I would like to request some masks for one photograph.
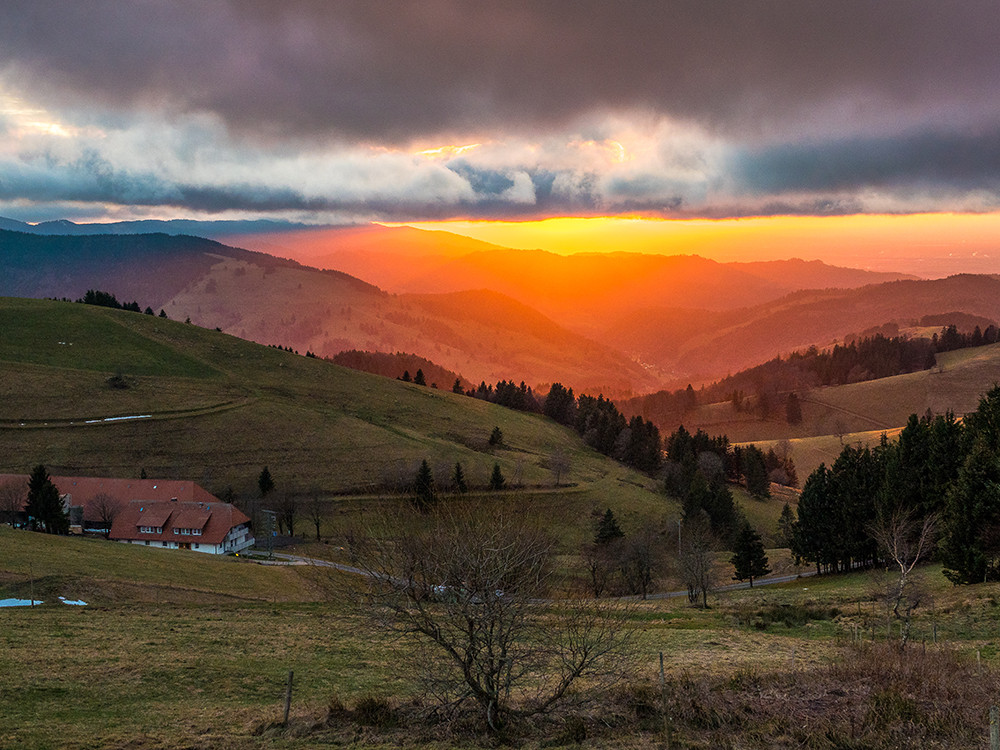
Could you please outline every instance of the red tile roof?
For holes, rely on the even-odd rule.
[[[70,494],[72,506],[84,506],[83,518],[93,522],[100,519],[100,510],[94,507],[95,498],[102,494],[111,498],[117,506],[123,507],[133,500],[168,501],[175,498],[179,501],[214,503],[220,502],[216,497],[192,481],[182,480],[110,478],[63,476],[52,476],[51,480],[62,495]],[[28,474],[0,474],[0,485],[11,482],[24,486],[26,499]]]
[[[188,508],[178,512],[172,523],[173,527],[191,529],[204,529],[211,516],[211,512],[203,508]]]
[[[221,544],[232,528],[249,522],[249,518],[232,505],[218,501],[210,503],[188,502],[153,502],[133,500],[116,517],[108,537],[113,540],[138,540],[160,542],[188,542],[214,545]],[[162,533],[143,533],[138,530],[143,526],[162,527]],[[175,529],[202,529],[201,535],[173,533]],[[147,523],[144,519],[162,518],[160,523]],[[203,517],[205,521],[202,526],[196,525]]]
[[[147,527],[158,528],[163,527],[170,516],[172,511],[168,504],[164,503],[150,503],[147,501],[141,501],[139,508],[139,514],[136,523],[137,527]]]

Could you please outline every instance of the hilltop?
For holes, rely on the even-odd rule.
[[[344,350],[405,351],[421,355],[473,382],[515,378],[535,385],[560,381],[582,390],[622,393],[656,387],[656,376],[611,348],[573,333],[523,304],[495,292],[470,290],[457,295],[391,295],[349,274],[304,266],[295,262],[194,237],[161,234],[126,235],[46,236],[0,230],[0,255],[8,272],[0,280],[0,295],[78,299],[90,288],[113,293],[120,299],[164,310],[170,318],[224,331],[260,343],[280,345],[331,357]]]

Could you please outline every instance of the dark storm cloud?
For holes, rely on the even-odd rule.
[[[514,186],[514,182],[508,175],[496,170],[478,168],[464,160],[459,159],[449,163],[448,168],[467,181],[473,190],[478,193],[483,193],[494,196],[501,194]]]
[[[838,0],[834,3],[778,0],[712,0],[611,2],[576,0],[489,3],[453,0],[394,2],[307,0],[173,0],[123,3],[118,0],[6,0],[0,14],[0,65],[27,87],[52,101],[75,97],[79,103],[215,112],[239,132],[271,138],[317,136],[399,141],[445,133],[554,128],[593,111],[639,109],[701,122],[718,131],[764,140],[793,132],[821,132],[852,127],[891,130],[902,120],[961,125],[996,118],[1000,102],[996,41],[1000,27],[1000,5],[991,1],[942,3],[938,0]]]
[[[762,193],[836,191],[865,187],[899,189],[909,187],[932,187],[938,189],[980,189],[994,191],[1000,190],[1000,127],[988,132],[968,134],[924,132],[877,138],[853,138],[828,142],[813,142],[789,144],[741,153],[733,159],[730,172],[739,189]]]

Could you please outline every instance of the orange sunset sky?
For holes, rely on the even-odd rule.
[[[722,260],[796,257],[934,276],[961,271],[1000,272],[993,260],[1000,247],[1000,82],[995,48],[1000,9],[995,3],[948,4],[921,0],[842,0],[835,4],[761,1],[620,4],[587,0],[520,4],[440,0],[397,4],[299,1],[246,3],[165,1],[154,3],[10,3],[0,28],[0,219],[36,224],[59,219],[98,223],[152,219],[272,223],[272,231],[382,223],[452,231],[502,245],[566,252],[589,250],[696,253]]]
[[[721,220],[667,220],[630,217],[558,218],[524,222],[461,221],[410,223],[419,229],[448,231],[506,247],[530,249],[540,248],[559,253],[615,251],[674,254],[695,254],[721,261],[768,260],[795,257],[875,270],[899,270],[930,278],[957,272],[1000,273],[1000,254],[996,238],[1000,237],[1000,214],[944,214],[769,217]]]

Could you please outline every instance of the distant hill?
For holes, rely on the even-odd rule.
[[[6,272],[0,279],[0,295],[78,299],[90,287],[113,293],[121,300],[164,310],[170,318],[222,330],[250,340],[330,356],[349,349],[389,352],[411,351],[473,381],[523,380],[533,386],[560,381],[580,391],[604,390],[609,396],[650,389],[659,384],[655,376],[612,349],[567,331],[530,308],[494,292],[472,291],[438,298],[432,295],[394,296],[343,272],[320,270],[261,253],[234,248],[200,238],[159,234],[145,235],[44,236],[0,230],[0,257]]]
[[[673,388],[688,382],[708,382],[783,354],[814,345],[823,347],[857,333],[895,321],[901,328],[918,324],[929,314],[936,321],[940,313],[961,313],[960,319],[995,321],[1000,315],[1000,276],[958,275],[938,280],[904,280],[849,289],[809,290],[792,293],[778,300],[735,311],[693,311],[670,308],[649,308],[614,321],[594,337],[606,343],[612,342],[635,359],[649,363],[676,378]]]
[[[241,233],[260,235],[309,229],[308,225],[292,222],[263,219],[257,220],[238,220],[202,221],[181,219],[167,220],[141,220],[99,223],[77,223],[63,219],[33,224],[7,218],[0,217],[0,229],[43,235],[70,236],[93,235],[120,235],[162,233],[172,235],[188,235],[220,240],[226,236]]]
[[[227,258],[255,265],[272,272],[279,268],[302,268],[299,263],[254,252],[226,246],[214,241],[186,235],[140,234],[70,236],[66,235],[42,235],[0,230],[0,257],[5,271],[0,281],[0,294],[8,296],[78,298],[91,287],[116,294],[120,299],[139,300],[160,308],[172,297],[207,274],[214,265]],[[344,274],[336,274],[337,278],[347,283],[377,291],[374,287]]]

